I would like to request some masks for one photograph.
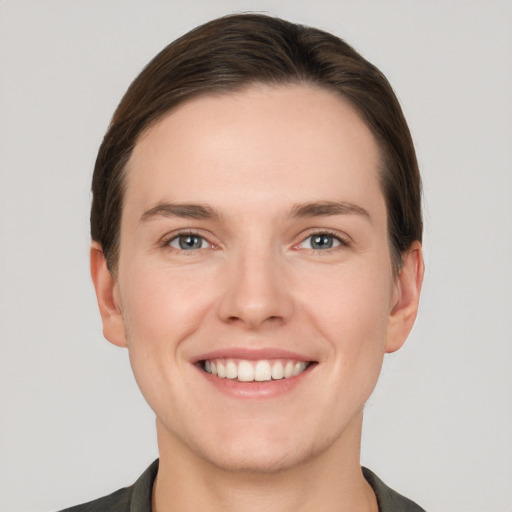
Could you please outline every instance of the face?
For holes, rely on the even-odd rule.
[[[160,443],[214,466],[233,470],[278,471],[359,443],[361,409],[375,386],[384,353],[400,347],[410,327],[402,318],[408,288],[393,274],[388,241],[385,201],[378,182],[379,150],[372,134],[348,103],[328,91],[304,86],[256,87],[236,94],[202,97],[182,105],[141,136],[127,167],[127,183],[121,226],[119,262],[115,280],[109,275],[97,249],[93,271],[107,339],[128,347],[134,374],[146,399],[156,413]]]

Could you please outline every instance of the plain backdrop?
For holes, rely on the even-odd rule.
[[[98,497],[131,483],[157,455],[153,415],[141,397],[132,376],[126,352],[104,341],[88,271],[90,181],[96,152],[110,118],[125,89],[147,61],[171,40],[210,18],[238,11],[262,11],[334,32],[352,44],[388,76],[404,108],[416,145],[424,180],[426,277],[420,314],[415,328],[403,350],[386,358],[381,381],[366,408],[362,461],[395,489],[412,498],[432,512],[511,512],[512,434],[512,2],[504,0],[380,0],[268,1],[2,0],[0,8],[0,510],[12,512],[46,512]]]

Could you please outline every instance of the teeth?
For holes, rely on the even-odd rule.
[[[292,361],[288,361],[284,369],[284,378],[288,378],[292,376],[293,374],[294,363]]]
[[[306,367],[305,363],[301,362],[297,362],[294,367],[292,375],[295,376],[301,373],[305,368]]]
[[[249,382],[254,380],[254,369],[252,365],[249,361],[241,361],[238,366],[238,380],[244,382]]]
[[[255,367],[254,377],[256,381],[267,381],[271,380],[271,368],[269,362],[265,360],[261,361],[258,361]]]
[[[228,361],[226,365],[226,377],[229,379],[236,379],[238,374],[238,372],[237,365],[232,361]],[[205,369],[207,372],[206,368],[206,364],[205,365]],[[208,361],[205,362],[207,363]]]
[[[277,379],[282,379],[284,376],[284,371],[283,364],[279,361],[278,361],[273,364],[271,372],[272,379],[279,380]]]
[[[217,365],[217,376],[221,378],[225,378],[226,376],[226,369],[224,365],[220,362],[218,362]]]
[[[255,381],[260,382],[283,379],[289,378],[300,374],[307,368],[308,364],[302,361],[284,360],[271,361],[265,360],[254,361],[246,360],[217,360],[205,360],[203,369],[207,372],[220,377],[234,380],[236,379],[241,382],[250,382]]]

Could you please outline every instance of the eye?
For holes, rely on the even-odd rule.
[[[339,238],[335,236],[328,233],[316,233],[310,236],[309,236],[300,243],[299,247],[306,249],[319,250],[326,250],[334,248],[343,245],[347,244]]]
[[[210,245],[204,238],[198,235],[192,233],[179,235],[170,240],[168,243],[169,246],[176,249],[187,251],[202,249],[209,247]]]

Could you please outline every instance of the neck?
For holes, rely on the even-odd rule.
[[[373,491],[362,475],[359,460],[362,415],[359,415],[346,429],[330,448],[291,467],[275,472],[270,471],[264,472],[235,471],[219,467],[199,456],[173,436],[157,421],[158,440],[160,455],[159,469],[153,492],[153,512],[190,512],[200,510],[211,512],[250,512],[264,510],[275,512],[311,512],[320,510],[338,512],[377,512],[378,508]]]

